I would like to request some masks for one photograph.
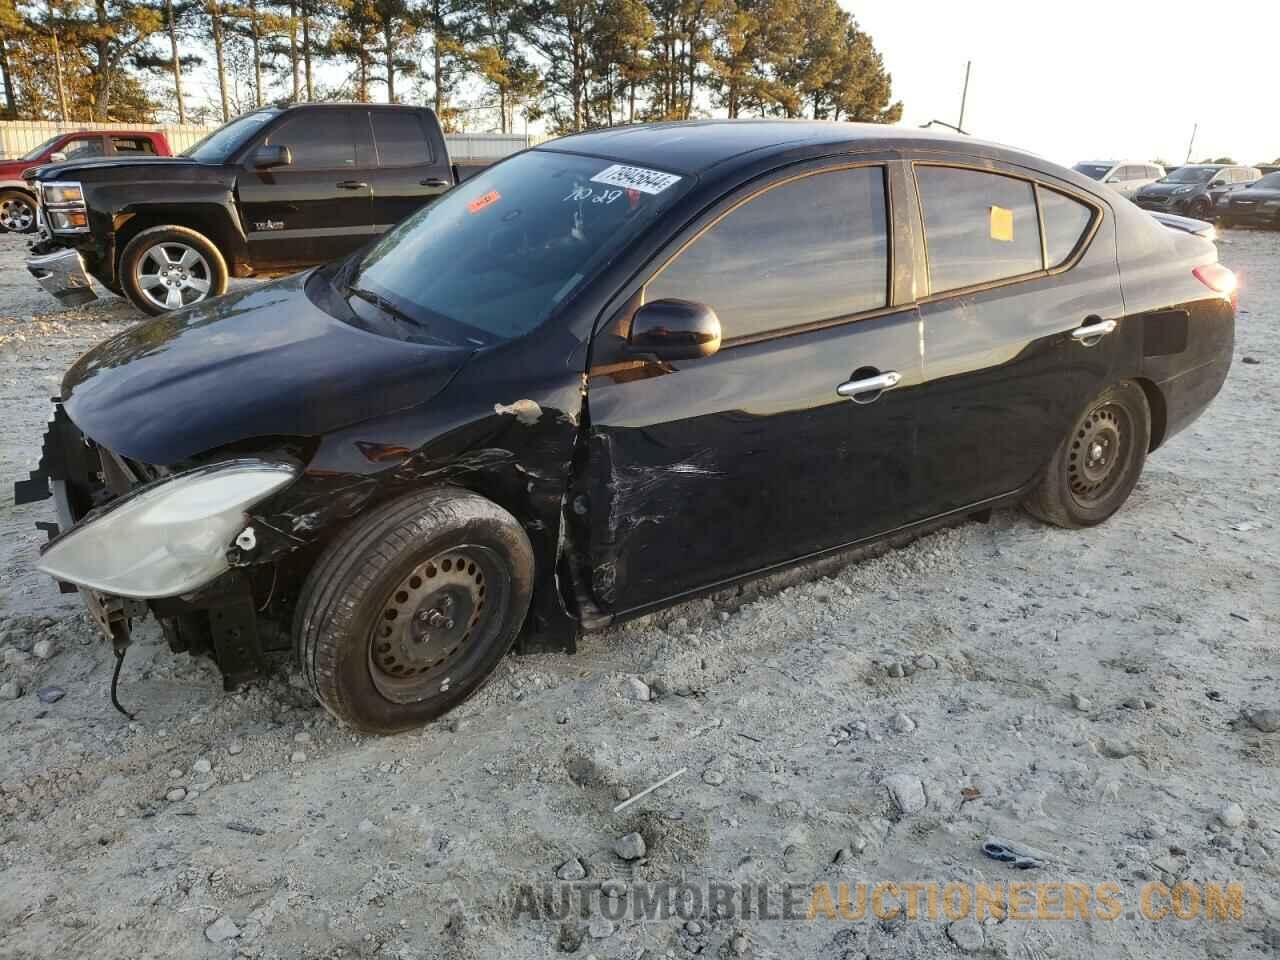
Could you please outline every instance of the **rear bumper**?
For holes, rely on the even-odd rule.
[[[65,306],[71,307],[82,306],[98,298],[93,290],[89,276],[80,253],[73,249],[61,249],[49,253],[32,256],[26,262],[26,267],[43,289]]]

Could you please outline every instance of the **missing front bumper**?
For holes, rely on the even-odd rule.
[[[97,299],[97,295],[92,288],[91,281],[79,252],[73,249],[64,249],[33,256],[26,260],[26,267],[43,289],[65,306],[72,307],[81,306]]]

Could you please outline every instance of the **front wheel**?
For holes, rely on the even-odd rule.
[[[30,195],[18,190],[8,190],[0,192],[0,227],[4,231],[18,233],[29,233],[35,229],[36,221],[35,201]]]
[[[516,519],[497,504],[463,489],[440,488],[394,500],[351,524],[325,551],[306,580],[295,617],[295,645],[310,687],[327,711],[355,728],[372,733],[394,733],[422,725],[452,708],[476,691],[511,647],[524,621],[532,592],[534,560],[528,537]]]
[[[144,229],[128,243],[121,254],[117,274],[121,288],[130,301],[141,310],[153,316],[196,303],[225,292],[228,281],[228,270],[224,259],[214,244],[203,235],[186,227],[168,225]]]
[[[1086,407],[1055,452],[1038,487],[1023,502],[1030,513],[1044,521],[1068,528],[1091,526],[1102,522],[1116,512],[1129,496],[1140,476],[1150,441],[1150,412],[1142,387],[1131,381],[1123,381],[1106,389]]]
[[[1204,198],[1199,198],[1190,205],[1188,212],[1192,218],[1208,221],[1212,219],[1212,202]]]

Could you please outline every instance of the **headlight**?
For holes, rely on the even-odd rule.
[[[102,513],[80,524],[48,544],[36,566],[56,578],[116,596],[144,599],[178,596],[203,586],[230,568],[224,554],[245,524],[244,511],[294,481],[298,471],[293,466],[250,460],[235,460],[189,471],[148,486],[109,505]]]
[[[51,230],[66,232],[73,232],[84,231],[88,229],[87,213],[80,211],[56,211],[50,210],[47,215]]]
[[[1173,192],[1174,195],[1182,195],[1188,193],[1192,191],[1193,187],[1188,186],[1176,188]]]
[[[77,203],[83,202],[82,186],[76,182],[48,182],[43,185],[43,193],[46,204]]]

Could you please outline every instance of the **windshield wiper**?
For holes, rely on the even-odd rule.
[[[397,307],[387,299],[372,291],[355,286],[347,286],[347,293],[372,304],[393,317],[416,327],[424,327],[423,322]]]

